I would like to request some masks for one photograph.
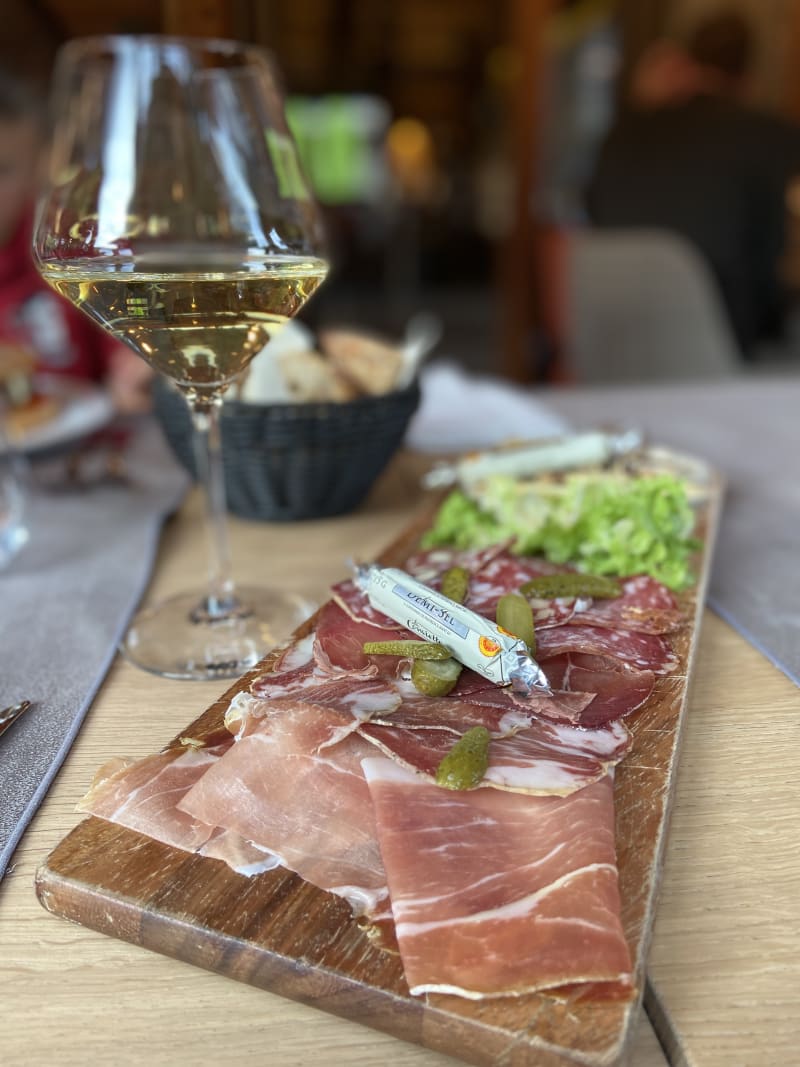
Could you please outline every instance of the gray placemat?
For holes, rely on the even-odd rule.
[[[0,708],[27,697],[34,705],[0,740],[0,880],[5,874],[11,854],[57,772],[116,653],[116,647],[144,591],[152,569],[162,522],[180,503],[188,480],[171,455],[157,426],[147,419],[139,428],[126,453],[127,484],[100,484],[77,490],[41,490],[34,479],[26,512],[31,541],[8,568],[0,572]]]
[[[714,555],[708,600],[710,606],[799,686],[800,682],[800,569],[797,565],[800,530],[800,374],[781,377],[750,375],[724,383],[553,390],[536,394],[579,428],[610,422],[643,429],[652,441],[703,457],[721,472],[728,486]]]

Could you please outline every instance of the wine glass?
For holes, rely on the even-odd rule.
[[[135,664],[165,677],[198,679],[237,677],[299,623],[297,599],[275,591],[233,585],[227,538],[219,414],[224,394],[279,328],[301,308],[326,275],[321,220],[302,174],[286,122],[277,73],[269,54],[256,46],[223,40],[150,36],[77,38],[61,48],[53,82],[54,125],[48,177],[38,208],[33,255],[46,282],[172,381],[187,400],[193,421],[198,479],[204,485],[210,557],[208,589],[171,597],[136,616],[121,646]]]

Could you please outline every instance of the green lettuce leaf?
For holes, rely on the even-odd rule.
[[[569,563],[588,573],[623,576],[645,572],[675,590],[693,583],[690,560],[699,543],[692,537],[695,519],[683,481],[665,473],[633,478],[622,475],[573,474],[558,482],[526,482],[499,475],[488,479],[481,488],[479,504],[457,489],[447,496],[423,542],[426,547],[448,544],[461,548],[480,547],[512,538],[514,551],[520,554],[539,554],[556,563]]]

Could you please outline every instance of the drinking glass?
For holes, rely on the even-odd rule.
[[[208,588],[168,599],[135,617],[122,648],[136,665],[168,677],[201,679],[239,676],[299,622],[297,600],[276,591],[233,585],[227,537],[219,417],[223,395],[280,327],[298,311],[323,280],[327,269],[320,216],[301,172],[286,121],[277,72],[269,54],[257,47],[232,41],[151,36],[115,36],[71,40],[60,52],[53,84],[54,125],[48,176],[38,209],[33,254],[45,281],[177,385],[189,405],[195,433],[198,479],[204,485],[210,561]]]

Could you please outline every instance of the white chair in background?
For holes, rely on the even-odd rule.
[[[566,258],[565,361],[578,383],[603,383],[710,380],[734,376],[739,370],[738,348],[712,275],[698,252],[683,238],[661,230],[584,230],[570,233]]]

